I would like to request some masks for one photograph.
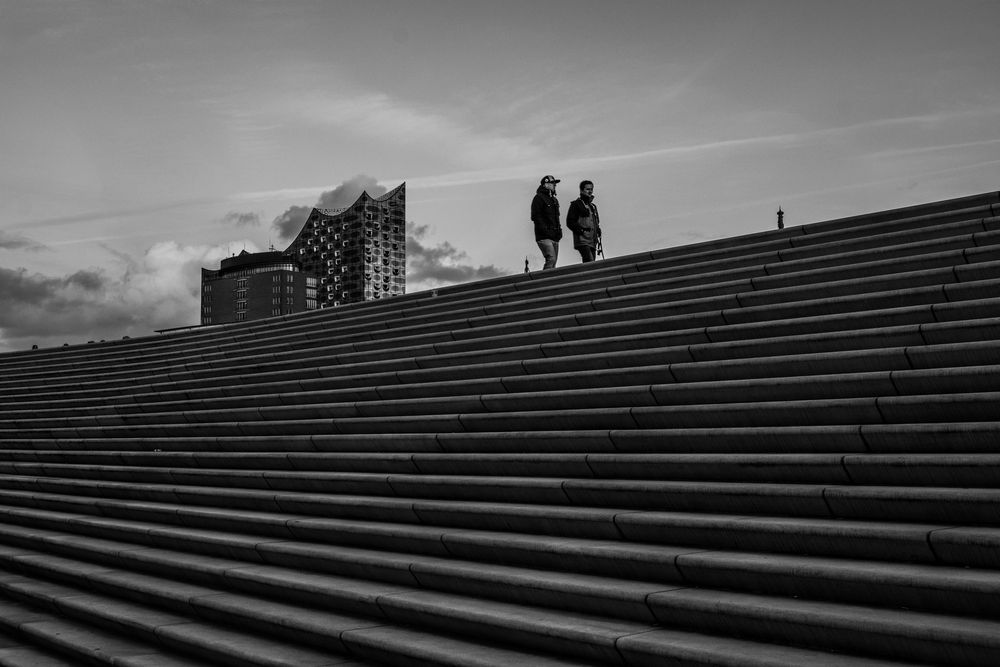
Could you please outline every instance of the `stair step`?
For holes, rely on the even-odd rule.
[[[167,654],[164,649],[152,648],[147,645],[114,635],[101,629],[67,621],[60,617],[7,599],[0,599],[0,663],[7,667],[78,667],[83,664],[90,665],[116,664],[125,667],[207,667],[210,663],[193,658],[183,658]],[[37,642],[53,648],[46,651],[32,643]]]
[[[918,288],[878,293],[879,301],[872,301],[870,296],[811,300],[816,305],[811,307],[808,302],[793,302],[788,310],[782,311],[774,306],[730,309],[714,312],[713,318],[720,316],[732,323],[774,318],[798,318],[861,310],[937,304],[944,298],[958,301],[991,299],[1000,294],[1000,279],[967,284],[972,289],[981,284],[983,289],[974,294],[942,293],[940,287]],[[305,375],[302,370],[255,372],[255,380],[270,383],[292,381],[294,388],[352,386],[359,379],[352,376],[352,370],[371,377],[371,381],[391,383],[441,379],[442,372],[452,375],[448,379],[471,377],[467,373],[460,373],[462,368],[396,370],[385,372],[363,367],[345,369],[342,364],[327,369],[319,368]],[[96,398],[107,399],[120,394],[119,382],[93,382],[61,386],[59,393],[50,393],[52,386],[19,386],[17,392],[20,401],[26,395],[63,400],[84,389]],[[194,380],[172,379],[165,384],[139,385],[129,382],[128,395],[153,389],[159,393],[165,391],[220,389],[232,391],[235,379],[215,372],[213,376]],[[517,363],[491,364],[493,374],[539,372],[535,366],[549,361],[528,359]],[[608,367],[609,363],[622,355],[601,355],[582,356],[577,370]],[[658,306],[655,310],[644,313],[648,316],[679,316],[664,311]],[[617,309],[609,314],[621,318],[629,309]],[[575,316],[582,325],[588,323],[587,314],[582,313]],[[238,384],[246,383],[250,378],[245,375],[238,377]],[[700,303],[688,313],[699,313]],[[656,363],[652,360],[638,360],[647,363]],[[482,368],[481,363],[470,368]],[[934,306],[936,313],[942,308]],[[599,362],[596,366],[590,359]]]
[[[638,453],[725,453],[754,452],[769,453],[849,452],[894,453],[919,452],[994,453],[1000,426],[995,422],[942,422],[917,424],[873,424],[851,425],[652,429],[636,430],[595,429],[589,430],[451,433],[334,434],[246,436],[198,436],[119,439],[114,442],[123,452],[271,452],[290,453],[313,452],[453,452],[457,453],[550,452],[554,453],[571,451]],[[0,449],[41,450],[54,446],[65,451],[102,450],[108,446],[107,439],[67,438],[19,438],[0,439]]]
[[[1000,244],[969,251],[967,247],[976,241],[972,236],[962,236],[928,242],[898,246],[899,250],[880,247],[863,253],[861,258],[854,253],[842,253],[823,257],[824,268],[814,269],[817,260],[782,262],[773,265],[765,264],[737,269],[719,270],[714,264],[712,273],[660,281],[664,286],[690,284],[703,287],[714,276],[728,281],[740,274],[752,279],[751,283],[737,283],[751,286],[756,290],[785,286],[799,286],[819,280],[828,281],[838,274],[858,276],[897,272],[911,266],[922,272],[933,267],[945,267],[1000,259]],[[331,347],[328,341],[321,339],[310,345],[311,338],[284,336],[272,341],[262,341],[255,347],[243,345],[238,348],[239,355],[249,355],[255,348],[271,359],[312,359],[320,350],[355,352],[380,346],[405,347],[407,342],[446,342],[453,339],[458,332],[443,330],[438,326],[431,332],[411,324],[412,334],[402,337],[383,328],[376,333],[363,329],[353,336],[342,329],[336,346]],[[166,358],[161,355],[146,355],[133,362],[118,359],[117,367],[123,370],[158,367]],[[187,359],[195,363],[212,363],[213,358],[223,362],[234,350],[220,347]],[[97,358],[90,361],[73,362],[71,369],[79,372],[99,368],[104,362]],[[643,290],[656,285],[656,273],[644,272]],[[285,348],[278,354],[274,353],[274,344],[286,345],[298,343],[294,349]],[[933,254],[907,255],[915,250],[938,250]],[[608,296],[621,296],[625,287],[620,290],[607,289]],[[29,370],[26,377],[52,371]],[[628,281],[628,291],[636,289],[639,283]],[[1000,241],[1000,231],[986,233]],[[671,266],[664,270],[674,272],[683,267]],[[546,302],[551,304],[551,297],[545,294]],[[580,292],[573,292],[574,298],[579,299]],[[853,264],[860,258],[868,261]],[[955,248],[946,253],[942,248]],[[476,335],[476,329],[466,331]],[[64,375],[68,368],[59,370]]]
[[[644,601],[648,594],[665,584],[758,592],[878,606],[883,599],[891,599],[904,608],[958,614],[1000,616],[1000,573],[915,564],[906,566],[869,561],[676,548],[659,550],[659,570],[647,581],[622,579],[614,569],[569,574],[504,563],[463,562],[441,557],[289,541],[260,541],[258,536],[233,533],[220,537],[216,532],[187,528],[163,528],[137,522],[117,521],[113,527],[114,539],[156,546],[112,555],[127,547],[104,539],[77,538],[76,545],[61,545],[66,535],[50,530],[0,526],[0,535],[11,544],[49,549],[74,558],[82,557],[107,564],[114,562],[127,569],[143,568],[162,573],[181,567],[172,577],[194,582],[195,574],[187,572],[176,554],[162,549],[183,547],[195,553],[290,568],[300,574],[303,569],[320,571],[341,577],[358,577],[464,594],[471,592],[487,597],[535,605],[558,607],[637,620],[651,620]],[[233,575],[240,562],[193,565],[203,574],[214,568],[213,580]],[[349,589],[353,582],[347,579],[333,586],[339,590]],[[271,586],[290,590],[299,586],[279,581]],[[320,590],[318,580],[302,590]],[[22,512],[18,519],[23,523],[31,514]]]
[[[746,378],[688,383],[655,381],[672,380],[669,366],[656,366],[655,371],[627,379],[620,374],[602,373],[549,374],[533,378],[534,391],[517,391],[527,387],[511,386],[501,378],[476,381],[377,387],[366,390],[335,390],[234,397],[160,403],[75,407],[38,407],[48,403],[11,404],[0,416],[19,428],[30,428],[32,420],[79,419],[83,417],[101,424],[202,421],[223,410],[230,419],[308,417],[317,411],[324,415],[428,414],[454,411],[455,405],[481,406],[487,410],[540,408],[547,405],[569,408],[651,404],[670,405],[745,401],[747,396],[765,395],[772,400],[779,400],[994,391],[1000,389],[999,365],[953,368],[880,371],[772,378]],[[651,384],[625,385],[626,380],[655,380]]]
[[[345,596],[397,623],[497,642],[510,642],[525,648],[596,661],[618,661],[617,644],[624,637],[654,630],[652,626],[567,611],[556,613],[538,607],[502,602],[486,602],[448,593],[384,589],[356,596],[335,583],[325,598],[330,605],[338,602],[329,595]],[[132,598],[156,601],[166,610],[191,607],[200,618],[237,617],[246,627],[262,629],[281,622],[283,635],[311,644],[326,643],[352,630],[383,625],[373,621],[366,624],[338,612],[309,609],[301,606],[137,573],[123,573],[52,556],[31,557],[23,552],[18,562],[31,572],[47,571],[54,578],[75,580],[81,576],[106,595],[113,590]],[[768,615],[752,605],[759,596],[680,588],[647,596],[661,620],[683,608],[692,615],[670,619],[666,624],[690,630],[711,625],[741,623],[752,636],[773,634],[767,623]],[[901,643],[933,627],[937,636],[933,648],[943,655],[959,650],[980,661],[996,656],[1000,624],[900,611],[888,624],[884,619],[877,627],[878,636]],[[798,612],[800,626],[815,625],[805,643],[819,649],[843,640],[825,635],[820,624],[831,620],[863,642],[864,653],[879,655],[883,650],[869,624],[852,623],[847,619],[863,615],[868,623],[876,614],[863,608],[791,601],[776,606]],[[80,597],[53,592],[53,584],[40,585],[22,581],[0,581],[2,590],[57,599],[62,606],[81,605]],[[701,618],[698,607],[717,606],[719,600],[730,600],[730,608],[719,611],[734,618]],[[662,639],[648,633],[645,640],[662,643]],[[100,605],[89,599],[87,603],[101,614]],[[913,660],[915,652],[899,649]],[[315,590],[315,578],[304,589]]]
[[[617,407],[576,409],[549,409],[441,414],[411,414],[371,417],[332,416],[324,418],[278,420],[212,421],[173,423],[166,421],[109,426],[64,424],[57,420],[50,426],[0,428],[0,439],[45,437],[54,438],[109,438],[164,437],[168,431],[179,436],[210,435],[215,436],[289,434],[328,434],[421,433],[526,431],[548,429],[562,430],[703,428],[713,425],[720,427],[754,427],[806,425],[897,424],[961,421],[988,422],[1000,418],[1000,392],[987,391],[956,394],[772,401],[691,405]]]
[[[384,623],[223,593],[204,588],[139,575],[108,577],[106,585],[131,587],[130,596],[143,599],[143,603],[118,599],[101,593],[80,590],[70,586],[13,575],[0,575],[0,592],[42,604],[56,604],[67,613],[134,636],[149,637],[170,647],[210,660],[210,664],[321,667],[361,667],[376,658],[403,664],[449,652],[456,659],[470,658],[469,664],[502,665],[521,663],[556,667],[575,663],[526,652],[471,643],[454,638],[387,627]],[[92,568],[61,559],[49,559],[51,565],[69,573],[93,572],[95,585],[102,577]],[[234,630],[216,623],[217,614],[228,611],[245,618],[244,630]],[[149,607],[146,597],[162,594],[185,613]],[[286,641],[264,640],[254,628],[280,628],[277,634],[285,636]],[[82,635],[108,636],[88,628]],[[373,646],[371,631],[380,640]],[[306,647],[302,644],[321,644],[321,648]],[[191,661],[179,665],[205,664]],[[410,643],[419,642],[414,650]]]
[[[85,591],[36,582],[18,575],[0,572],[0,625],[20,637],[20,651],[10,651],[23,665],[62,667],[85,664],[110,664],[128,667],[206,667],[219,664],[238,665],[325,667],[361,667],[363,663],[348,659],[335,658],[242,633],[197,623],[178,615],[150,611],[138,605],[109,600]],[[49,606],[73,610],[87,620],[70,620],[11,599],[7,595]],[[26,642],[38,642],[58,649],[63,657],[55,657],[39,651]],[[18,663],[5,661],[6,652],[0,648],[0,658],[5,665]]]
[[[552,569],[573,569],[594,574],[616,570],[623,574],[624,563],[630,563],[630,578],[655,579],[664,560],[672,560],[676,554],[663,548],[683,547],[871,559],[1000,569],[1000,527],[956,528],[946,524],[922,524],[758,516],[645,511],[590,512],[595,521],[604,520],[608,530],[597,536],[578,536],[572,518],[554,508],[535,534],[513,533],[496,526],[491,532],[471,519],[466,526],[454,521],[446,526],[382,522],[362,518],[342,519],[225,508],[187,507],[166,503],[124,501],[8,491],[0,496],[10,506],[0,509],[8,522],[19,524],[34,520],[38,526],[56,527],[60,521],[73,519],[71,526],[116,539],[121,529],[129,535],[134,522],[152,522],[199,530],[227,530],[274,538],[311,541],[418,554],[476,559],[515,564],[540,565],[551,560]],[[537,507],[530,513],[541,519],[545,508]]]
[[[8,489],[155,501],[176,501],[267,511],[278,508],[295,513],[319,513],[344,518],[357,516],[356,502],[364,503],[366,513],[376,507],[387,513],[386,521],[415,513],[427,522],[445,521],[448,514],[470,512],[515,513],[526,505],[547,505],[592,511],[603,509],[737,513],[802,517],[904,521],[923,520],[994,526],[998,520],[994,508],[1000,497],[999,489],[822,485],[732,482],[521,478],[446,476],[369,475],[359,474],[333,476],[338,484],[324,483],[311,490],[236,488],[175,484],[135,483],[64,478],[0,475],[0,481]]]
[[[696,308],[712,303],[718,308],[749,307],[824,297],[830,298],[899,289],[996,280],[1000,275],[1000,262],[995,260],[976,264],[896,273],[883,276],[826,281],[809,285],[795,284],[790,287],[768,288],[766,284],[758,286],[748,282],[744,285],[725,283],[713,288],[718,295],[690,296],[690,290],[662,290],[587,301],[590,309],[618,308],[653,303],[671,302],[673,306],[682,308],[681,312],[693,312],[685,304],[694,302]],[[282,360],[282,355],[269,353],[258,357],[237,357],[227,364],[208,363],[202,374],[210,372],[214,374],[231,363],[252,363],[277,368],[283,365],[301,363],[301,359]],[[66,376],[66,369],[21,373],[17,382],[21,387],[39,373],[38,379],[44,379],[44,373],[58,373],[61,378]],[[176,375],[199,376],[198,363],[164,369]],[[145,369],[110,371],[105,377],[112,378],[118,376],[124,379],[149,374]],[[413,348],[396,348],[391,354],[405,354],[407,349],[419,356],[422,350],[432,350],[434,345],[424,345]],[[311,353],[310,360],[340,361],[340,354]],[[545,316],[550,316],[561,308],[545,298]],[[571,303],[565,312],[570,313],[581,310],[579,303]],[[0,389],[6,384],[0,379]],[[521,309],[522,314],[532,312]]]
[[[0,462],[0,474],[103,479],[140,482],[213,484],[235,487],[291,488],[297,480],[303,487],[343,479],[339,474],[377,474],[587,478],[627,480],[766,482],[780,483],[841,484],[896,486],[1000,488],[1000,454],[895,454],[891,455],[822,453],[798,454],[434,454],[350,454],[245,456],[240,454],[214,456],[190,453],[176,457],[165,453],[142,456],[107,454],[108,462],[72,461],[81,457],[64,454],[43,457],[52,462]]]

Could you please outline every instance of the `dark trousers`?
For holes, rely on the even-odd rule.
[[[591,246],[583,246],[578,248],[577,249],[581,256],[583,263],[593,262],[596,258],[595,252],[595,248]]]

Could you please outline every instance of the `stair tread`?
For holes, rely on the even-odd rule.
[[[1000,616],[1000,608],[991,603],[1000,589],[1000,572],[937,565],[886,563],[868,560],[665,547],[631,551],[627,546],[579,545],[575,550],[564,549],[564,559],[580,554],[580,546],[587,546],[592,560],[603,549],[603,558],[650,559],[637,578],[629,579],[607,570],[560,572],[552,561],[559,556],[542,553],[549,557],[551,570],[532,563],[467,561],[448,553],[417,555],[358,546],[337,546],[181,527],[168,528],[136,521],[88,521],[78,516],[77,525],[108,525],[116,529],[116,539],[76,537],[73,552],[99,560],[101,553],[120,555],[108,560],[125,564],[139,558],[148,567],[158,561],[162,569],[184,562],[197,571],[215,571],[219,577],[266,579],[279,588],[319,591],[329,587],[331,597],[349,589],[365,599],[423,588],[426,578],[454,588],[457,582],[472,590],[478,585],[493,589],[486,595],[513,595],[515,600],[522,589],[530,597],[531,593],[556,595],[560,600],[575,599],[577,607],[590,598],[601,602],[590,607],[600,610],[605,603],[625,605],[623,613],[643,617],[647,613],[642,602],[658,590],[696,586],[738,588],[740,580],[782,594],[792,580],[800,587],[792,590],[852,602],[847,587],[863,587],[864,595],[872,591],[897,591],[892,599],[901,599],[901,595],[912,595],[906,606],[914,608],[945,605],[949,610],[967,613],[973,607]],[[16,526],[0,528],[0,534],[36,544],[59,543],[68,536],[52,530]],[[284,573],[282,563],[303,566],[324,574]],[[167,547],[187,544],[192,554],[183,556]],[[361,576],[373,580],[355,582],[342,577]],[[385,590],[386,583],[404,588]],[[68,518],[49,512],[50,519]],[[232,560],[232,554],[242,554],[241,560]]]
[[[0,626],[9,633],[17,633],[18,637],[10,647],[0,648],[0,661],[4,664],[22,664],[34,667],[71,667],[87,660],[104,661],[113,658],[119,664],[129,667],[205,667],[212,663],[190,656],[182,656],[169,651],[166,647],[156,647],[83,622],[68,620],[64,617],[5,598],[0,598]],[[43,651],[29,642],[53,642],[61,649],[62,655]]]
[[[461,627],[467,630],[500,624],[506,633],[521,636],[528,642],[538,641],[539,635],[574,643],[581,654],[609,655],[620,638],[655,629],[641,623],[607,620],[575,612],[556,612],[504,602],[490,602],[448,593],[416,591],[412,592],[389,592],[378,600],[379,606],[391,620],[422,618],[430,628]],[[909,636],[933,630],[933,635],[943,640],[991,648],[1000,642],[997,623],[908,612],[886,620],[882,612],[861,607],[769,599],[763,606],[761,596],[705,591],[697,589],[678,589],[649,596],[658,608],[669,609],[677,605],[687,608],[712,608],[718,613],[726,607],[754,617],[787,614],[795,616],[801,624],[850,626],[862,633],[894,633]],[[171,583],[157,577],[132,573],[124,575],[99,565],[82,569],[73,561],[48,556],[32,559],[33,567],[44,567],[46,563],[65,568],[66,573],[83,574],[92,582],[102,581],[133,588],[134,594],[166,596],[177,603],[192,604],[195,608],[235,614],[248,620],[272,622],[279,618],[283,624],[305,632],[329,633],[331,627],[342,633],[358,623],[337,613],[314,610],[240,594],[219,592],[198,585]],[[68,603],[96,608],[94,601],[65,593],[65,586],[46,583],[39,594]],[[363,629],[381,624],[369,622],[356,626]],[[17,589],[20,579],[3,585]],[[38,586],[28,582],[28,590]],[[120,607],[120,601],[107,603]]]

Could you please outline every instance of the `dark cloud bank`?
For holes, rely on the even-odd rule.
[[[49,249],[46,246],[28,237],[18,234],[0,230],[0,249],[11,250],[24,250],[35,252]]]
[[[259,213],[247,212],[237,212],[233,211],[226,214],[221,221],[223,224],[232,225],[238,227],[258,226],[262,223]]]
[[[323,192],[313,206],[292,206],[273,220],[272,226],[278,233],[279,239],[286,241],[291,241],[301,229],[313,208],[345,208],[354,203],[363,192],[367,192],[371,197],[379,197],[388,191],[386,187],[379,185],[376,179],[365,175],[357,175],[331,190]]]
[[[411,222],[407,226],[407,287],[409,292],[436,286],[461,283],[495,277],[508,273],[492,265],[484,266],[473,266],[467,263],[467,254],[446,242],[433,246],[424,245],[423,241],[429,230],[428,225],[417,225]]]
[[[12,347],[29,348],[33,342],[51,347],[61,338],[68,342],[82,342],[79,336],[120,337],[133,326],[135,318],[123,302],[107,301],[108,277],[98,270],[82,270],[62,278],[50,277],[20,269],[0,268],[0,329],[4,338]]]

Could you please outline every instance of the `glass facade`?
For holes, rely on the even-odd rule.
[[[285,250],[251,254],[246,252],[223,260],[218,271],[202,269],[202,293],[201,324],[214,324],[255,319],[390,297],[405,293],[406,259],[405,222],[405,183],[375,199],[365,192],[350,206],[344,209],[313,208],[300,233]]]
[[[317,299],[320,308],[385,298],[405,293],[406,256],[405,237],[405,183],[378,198],[363,193],[355,203],[344,209],[313,209],[302,230],[285,252],[299,260],[304,271],[318,277],[320,283]]]

